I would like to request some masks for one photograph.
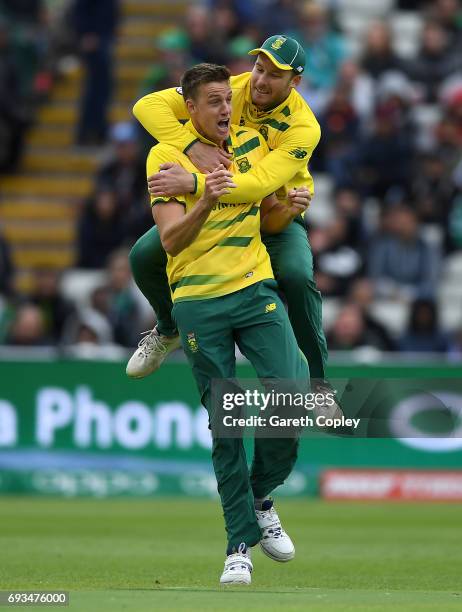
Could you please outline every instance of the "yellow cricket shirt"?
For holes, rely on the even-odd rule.
[[[320,138],[320,126],[308,105],[294,88],[288,97],[282,104],[268,112],[259,112],[252,103],[250,89],[250,72],[231,77],[230,83],[233,92],[232,111],[232,123],[257,129],[267,142],[270,152],[261,161],[246,172],[235,177],[236,188],[228,195],[223,197],[223,202],[230,203],[252,200],[261,200],[267,195],[276,192],[280,200],[284,202],[288,189],[307,185],[313,195],[314,191],[313,179],[308,171],[307,164]],[[145,96],[135,104],[133,111],[137,119],[159,142],[167,143],[184,152],[198,139],[180,124],[190,118],[180,88],[171,88]],[[199,174],[197,194],[202,195],[205,177]]]
[[[229,204],[221,201],[216,204],[198,235],[191,245],[174,257],[168,255],[167,273],[174,302],[181,301],[212,298],[232,293],[262,280],[273,278],[272,270],[269,257],[260,235],[260,201],[254,200],[250,202]],[[244,173],[267,154],[268,150],[266,143],[259,133],[250,129],[231,125],[230,136],[227,142],[228,151],[233,154],[231,171],[236,174]],[[158,172],[161,164],[168,162],[180,163],[189,172],[196,173],[197,169],[186,155],[170,144],[160,143],[151,149],[147,161],[147,176]],[[174,200],[184,205],[188,213],[200,197],[195,193],[175,197]],[[172,198],[151,196],[151,205],[168,206]],[[205,142],[212,144],[198,134],[190,121],[184,126],[191,134]]]

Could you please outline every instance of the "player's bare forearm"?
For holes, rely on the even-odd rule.
[[[159,231],[162,244],[166,252],[173,257],[175,257],[191,244],[196,238],[209,215],[211,210],[210,204],[202,197],[188,213],[185,213],[182,205],[169,202],[166,204],[158,204],[153,207],[153,216]]]
[[[244,173],[237,172],[234,178],[236,186],[229,194],[223,197],[223,203],[234,204],[247,201],[259,201],[289,183],[297,174],[306,172],[307,164],[317,141],[309,140],[307,135],[306,146],[299,150],[305,155],[295,155],[301,145],[296,144],[298,140],[291,140],[270,152],[260,161]],[[202,194],[203,176],[199,174],[197,194]],[[307,181],[311,181],[310,186],[313,192],[312,178],[307,174]]]
[[[269,234],[276,234],[282,231],[292,222],[296,215],[290,214],[284,205],[281,205],[275,209],[274,209],[263,218],[261,222],[261,232]]]
[[[234,186],[231,179],[231,175],[222,165],[207,176],[205,192],[187,213],[182,205],[175,201],[164,204],[158,204],[154,206],[153,211],[154,220],[158,226],[160,237],[165,250],[170,255],[174,257],[184,250],[195,240],[213,208],[220,198]]]
[[[284,230],[293,220],[307,209],[311,200],[311,196],[307,187],[290,190],[287,205],[278,201],[275,195],[270,196],[262,201],[261,210],[261,232],[269,234],[277,234]]]

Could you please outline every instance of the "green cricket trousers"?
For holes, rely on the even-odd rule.
[[[262,237],[268,251],[276,280],[287,301],[289,318],[298,343],[310,365],[311,376],[315,379],[325,379],[325,367],[327,360],[327,348],[325,336],[322,327],[322,304],[320,292],[316,288],[313,276],[313,259],[306,231],[301,221],[296,220],[280,233]],[[140,238],[131,250],[130,261],[134,278],[138,286],[150,303],[157,314],[159,332],[166,335],[176,335],[176,327],[171,317],[172,305],[166,270],[167,256],[162,246],[157,228],[153,227]]]
[[[235,343],[253,365],[260,379],[291,379],[295,388],[309,391],[309,369],[306,361],[298,346],[283,304],[277,294],[277,283],[272,279],[256,283],[242,290],[220,297],[210,299],[178,302],[173,305],[173,316],[177,324],[183,347],[191,366],[204,405],[212,420],[217,406],[212,406],[211,379],[233,379],[235,375]],[[255,515],[254,498],[263,498],[284,482],[294,466],[297,456],[298,438],[256,438],[252,465],[249,473],[242,437],[220,437],[213,435],[212,459],[225,519],[228,542],[228,554],[236,550],[243,541],[248,547],[257,544],[262,537]]]

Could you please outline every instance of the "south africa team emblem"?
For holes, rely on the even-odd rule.
[[[279,50],[286,41],[286,38],[282,37],[278,37],[271,45],[271,47],[275,50]]]
[[[189,332],[187,335],[187,341],[190,349],[192,353],[193,353],[197,352],[199,348],[198,345],[194,332]]]
[[[244,157],[237,160],[236,161],[237,164],[240,172],[244,173],[251,169],[251,165],[247,157]]]

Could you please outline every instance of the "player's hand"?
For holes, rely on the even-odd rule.
[[[311,195],[308,187],[303,186],[299,188],[293,189],[288,192],[288,205],[291,216],[295,217],[307,210],[310,204],[311,200]]]
[[[187,155],[193,164],[203,173],[207,173],[212,172],[221,164],[226,168],[230,168],[232,156],[219,147],[212,146],[201,142],[197,142],[187,151]]]
[[[173,196],[191,193],[194,189],[195,184],[193,175],[178,164],[169,162],[161,165],[158,173],[148,177],[148,190],[151,195],[156,196]]]
[[[231,189],[236,187],[236,186],[232,179],[233,176],[221,163],[216,169],[206,176],[205,187],[203,198],[206,203],[212,206],[224,195],[229,194]]]

